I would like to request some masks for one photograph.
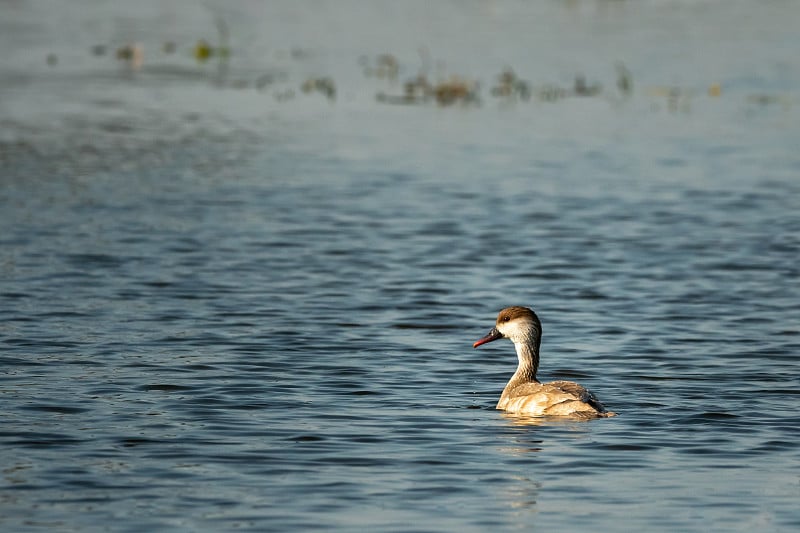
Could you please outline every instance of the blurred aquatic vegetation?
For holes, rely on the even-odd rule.
[[[424,74],[418,74],[415,78],[407,80],[404,85],[404,92],[406,97],[417,99],[429,99],[433,94],[434,87],[428,80]]]
[[[363,75],[396,90],[383,88],[374,97],[380,103],[406,105],[436,104],[443,107],[481,105],[481,80],[448,73],[444,61],[434,60],[426,46],[418,49],[420,61],[416,75],[409,77],[401,84],[396,83],[405,69],[396,55],[388,52],[359,56],[357,60]],[[297,81],[290,79],[291,67],[287,66],[280,70],[274,66],[251,66],[249,71],[237,72],[234,79],[228,80],[232,53],[230,45],[230,30],[224,18],[215,18],[217,37],[213,41],[198,37],[193,45],[166,38],[153,45],[166,56],[175,54],[179,48],[191,51],[172,60],[179,61],[191,57],[197,64],[204,65],[213,60],[217,60],[217,76],[213,79],[221,86],[237,89],[269,90],[277,103],[294,99],[300,93],[306,94],[319,93],[332,102],[336,100],[338,90],[332,76],[308,76],[298,87]],[[534,98],[539,101],[554,103],[574,97],[605,97],[605,101],[620,103],[636,96],[633,72],[620,59],[613,64],[610,83],[615,83],[617,91],[605,92],[601,81],[588,81],[583,73],[576,73],[570,86],[545,81],[536,85],[518,75],[512,67],[506,66],[490,81],[489,95],[501,102],[525,102]],[[691,112],[694,102],[707,102],[729,96],[720,80],[692,87],[673,85],[654,85],[641,90],[638,96],[648,98],[652,111]],[[111,56],[132,72],[142,69],[144,62],[144,44],[132,41],[119,46],[99,43],[88,48],[88,53],[96,57]],[[748,104],[760,106],[781,106],[787,110],[797,101],[793,95],[758,93],[743,96]],[[187,79],[209,80],[208,73],[196,68],[183,68],[178,65],[149,65],[149,55],[147,73],[187,76]],[[298,45],[274,50],[270,59],[301,61],[314,59],[314,49]],[[52,52],[45,56],[46,64],[53,68],[65,59]]]
[[[227,60],[231,54],[230,48],[223,46],[214,47],[209,42],[204,39],[199,39],[196,43],[193,49],[193,57],[200,63],[204,63],[213,57],[217,58],[221,61]]]
[[[665,100],[668,111],[673,112],[681,111],[687,113],[691,111],[691,102],[694,92],[692,89],[676,86],[656,86],[648,89],[647,94],[657,100]]]
[[[229,59],[231,55],[231,49],[229,45],[230,39],[230,33],[227,24],[223,18],[217,16],[215,23],[218,35],[218,45],[214,46],[204,39],[198,40],[193,49],[193,54],[197,62],[201,64],[206,63],[211,57],[217,57],[217,75],[216,82],[223,87],[227,79],[229,68]]]
[[[794,100],[791,96],[783,94],[770,94],[758,93],[748,95],[746,99],[747,103],[755,104],[761,106],[765,106],[780,105],[787,110],[792,107]]]
[[[480,101],[480,84],[476,81],[472,81],[457,75],[452,75],[447,79],[434,84],[429,81],[426,75],[421,74],[406,81],[403,85],[403,93],[398,95],[387,94],[383,92],[376,93],[376,100],[381,103],[394,104],[422,104],[433,101],[442,106],[450,106],[458,103],[464,105],[478,105]]]
[[[540,101],[553,102],[567,98],[570,94],[569,90],[558,86],[554,84],[545,84],[536,90],[535,94]]]
[[[211,45],[203,39],[198,40],[193,49],[193,54],[196,60],[202,63],[207,61],[213,54],[213,49]]]
[[[336,94],[336,87],[334,81],[329,77],[313,77],[305,80],[301,86],[301,92],[308,94],[314,92],[318,92],[326,96],[330,101],[335,100]]]
[[[119,47],[116,51],[116,59],[124,63],[129,68],[136,71],[142,67],[144,60],[144,53],[143,46],[138,43],[129,43]]]
[[[387,79],[391,81],[397,80],[400,69],[399,60],[393,55],[388,53],[378,54],[373,63],[368,56],[360,56],[359,63],[362,68],[362,71],[366,77],[375,77],[381,79]]]
[[[474,81],[469,81],[459,76],[453,75],[447,80],[439,83],[434,86],[433,91],[434,96],[437,103],[442,106],[448,106],[456,103],[469,104],[480,104],[479,93],[480,86],[478,82]]]
[[[384,103],[395,104],[420,104],[428,101],[434,96],[434,86],[430,83],[425,75],[421,74],[414,78],[407,80],[403,86],[404,92],[400,95],[389,95],[380,91],[376,96],[377,101]]]
[[[231,56],[230,41],[230,32],[227,24],[223,18],[218,17],[214,20],[218,35],[218,44],[214,46],[204,39],[199,39],[196,43],[193,49],[193,55],[199,63],[203,63],[214,57],[218,58],[221,64],[227,60]]]
[[[579,73],[575,77],[571,88],[567,88],[551,83],[544,84],[535,91],[535,94],[539,100],[547,102],[554,102],[571,97],[596,97],[603,93],[602,83],[596,82],[588,84],[584,75]]]
[[[615,67],[617,74],[617,87],[621,94],[625,96],[630,96],[633,91],[633,77],[630,71],[622,61],[616,63]]]
[[[573,94],[577,96],[588,97],[596,96],[602,93],[602,85],[596,82],[591,84],[587,84],[584,74],[576,74],[573,86]]]
[[[520,79],[512,68],[508,67],[497,76],[497,84],[491,88],[491,94],[496,97],[505,99],[518,98],[526,101],[530,99],[531,95],[531,90],[530,85],[527,81]]]

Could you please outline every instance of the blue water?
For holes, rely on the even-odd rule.
[[[2,6],[0,91],[0,529],[9,531],[308,530],[433,531],[793,531],[800,527],[800,372],[800,154],[797,6],[790,2],[597,2],[349,4],[143,2],[67,8],[33,0]],[[543,321],[541,379],[572,379],[590,388],[617,417],[586,422],[512,417],[493,408],[517,361],[509,341],[471,349],[505,305],[531,305]],[[389,105],[375,100],[376,93],[403,94],[402,81],[416,75],[428,53],[431,79],[456,74],[480,82],[480,103]],[[510,65],[533,85],[570,87],[577,71],[604,85],[599,97],[501,99],[490,95],[497,74]],[[230,58],[198,65],[190,51],[198,38],[220,39],[217,19],[226,21]],[[389,51],[401,62],[397,81],[364,75],[363,65]],[[146,53],[138,70],[114,59],[114,47],[140,41]],[[309,76],[331,76],[338,86],[334,100],[299,88]],[[630,95],[617,91],[614,64],[624,60],[635,81]],[[167,39],[178,44],[173,56],[160,50]],[[104,56],[91,53],[98,43],[110,46]]]

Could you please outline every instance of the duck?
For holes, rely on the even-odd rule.
[[[539,364],[539,354],[542,332],[541,322],[535,312],[530,308],[521,306],[510,306],[499,312],[495,325],[488,334],[474,342],[473,348],[504,338],[511,340],[515,346],[518,359],[518,367],[503,391],[496,407],[509,413],[536,417],[547,416],[586,418],[610,417],[616,414],[607,410],[599,400],[587,389],[575,382],[560,380],[542,384],[536,377]]]

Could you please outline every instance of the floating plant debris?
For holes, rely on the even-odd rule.
[[[512,68],[505,68],[497,78],[497,84],[491,90],[492,95],[499,98],[507,98],[518,97],[523,100],[529,100],[531,95],[531,90],[528,82],[519,78]]]
[[[132,69],[138,69],[143,65],[144,54],[142,45],[137,43],[130,43],[119,47],[116,51],[116,58],[125,63]]]
[[[576,75],[573,87],[573,91],[576,96],[589,97],[599,95],[602,91],[602,85],[598,83],[588,84],[583,74]]]
[[[479,85],[477,82],[471,82],[457,76],[453,76],[447,81],[439,83],[433,89],[434,95],[437,103],[443,106],[451,105],[458,102],[463,103],[478,103],[479,99],[478,95]]]
[[[206,40],[200,39],[195,45],[193,50],[193,54],[196,60],[201,63],[206,61],[213,55],[214,51],[210,44]]]
[[[336,93],[336,86],[332,79],[328,77],[322,77],[314,78],[312,77],[303,82],[301,89],[303,93],[319,92],[326,96],[330,100],[335,99]]]
[[[481,84],[479,80],[456,75],[446,76],[445,62],[433,60],[427,48],[420,48],[420,63],[417,76],[409,77],[399,88],[396,81],[404,69],[396,56],[390,53],[359,56],[357,60],[365,76],[380,80],[395,89],[385,89],[377,92],[375,98],[380,103],[404,105],[418,105],[435,103],[442,107],[457,105],[479,105],[481,101]],[[215,57],[219,65],[218,77],[212,80],[219,86],[240,89],[269,90],[276,101],[283,102],[296,98],[298,86],[289,79],[289,74],[286,70],[254,69],[244,73],[235,72],[237,77],[230,79],[230,32],[224,20],[219,17],[216,21],[219,45],[215,45],[203,38],[196,40],[193,46],[184,45],[182,49],[191,51],[191,57],[202,65]],[[494,78],[489,91],[491,96],[502,101],[527,101],[534,97],[539,101],[554,102],[573,97],[595,97],[603,94],[603,85],[598,81],[589,82],[582,73],[576,74],[571,85],[564,86],[546,82],[534,86],[528,81],[519,77],[513,68],[505,67]],[[699,94],[713,100],[724,96],[722,82],[714,82],[693,87],[669,86],[653,86],[642,91],[650,100],[652,110],[665,108],[670,111],[690,112],[692,100]],[[140,70],[144,61],[144,46],[136,41],[115,48],[106,44],[96,44],[88,48],[89,53],[98,57],[109,55],[109,50],[115,50],[113,56],[132,70]],[[298,88],[304,94],[319,93],[334,102],[337,95],[337,85],[330,76],[310,76]],[[618,95],[626,98],[634,95],[633,74],[621,60],[613,64]],[[765,94],[744,95],[748,103],[764,106],[779,104],[787,108],[798,102],[794,95]],[[314,50],[299,45],[273,51],[268,57],[298,60],[314,59]],[[166,39],[158,45],[164,55],[174,55],[180,46],[175,40]],[[45,56],[46,65],[56,67],[63,58],[52,52]],[[175,65],[156,65],[150,72],[174,71]],[[431,82],[428,74],[432,71],[436,72],[437,82]],[[203,72],[197,79],[209,79]],[[288,88],[284,82],[290,82],[293,86]]]
[[[377,56],[373,65],[368,57],[362,56],[359,60],[363,70],[364,75],[368,77],[375,77],[382,79],[396,80],[398,76],[400,69],[399,63],[396,57],[391,54],[385,53]]]
[[[631,94],[633,90],[633,78],[631,73],[622,62],[618,62],[615,66],[617,73],[617,87],[622,94],[627,96]]]

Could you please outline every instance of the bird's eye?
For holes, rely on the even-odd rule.
[[[502,322],[508,322],[510,319],[510,317],[508,316],[504,316],[501,318]]]

